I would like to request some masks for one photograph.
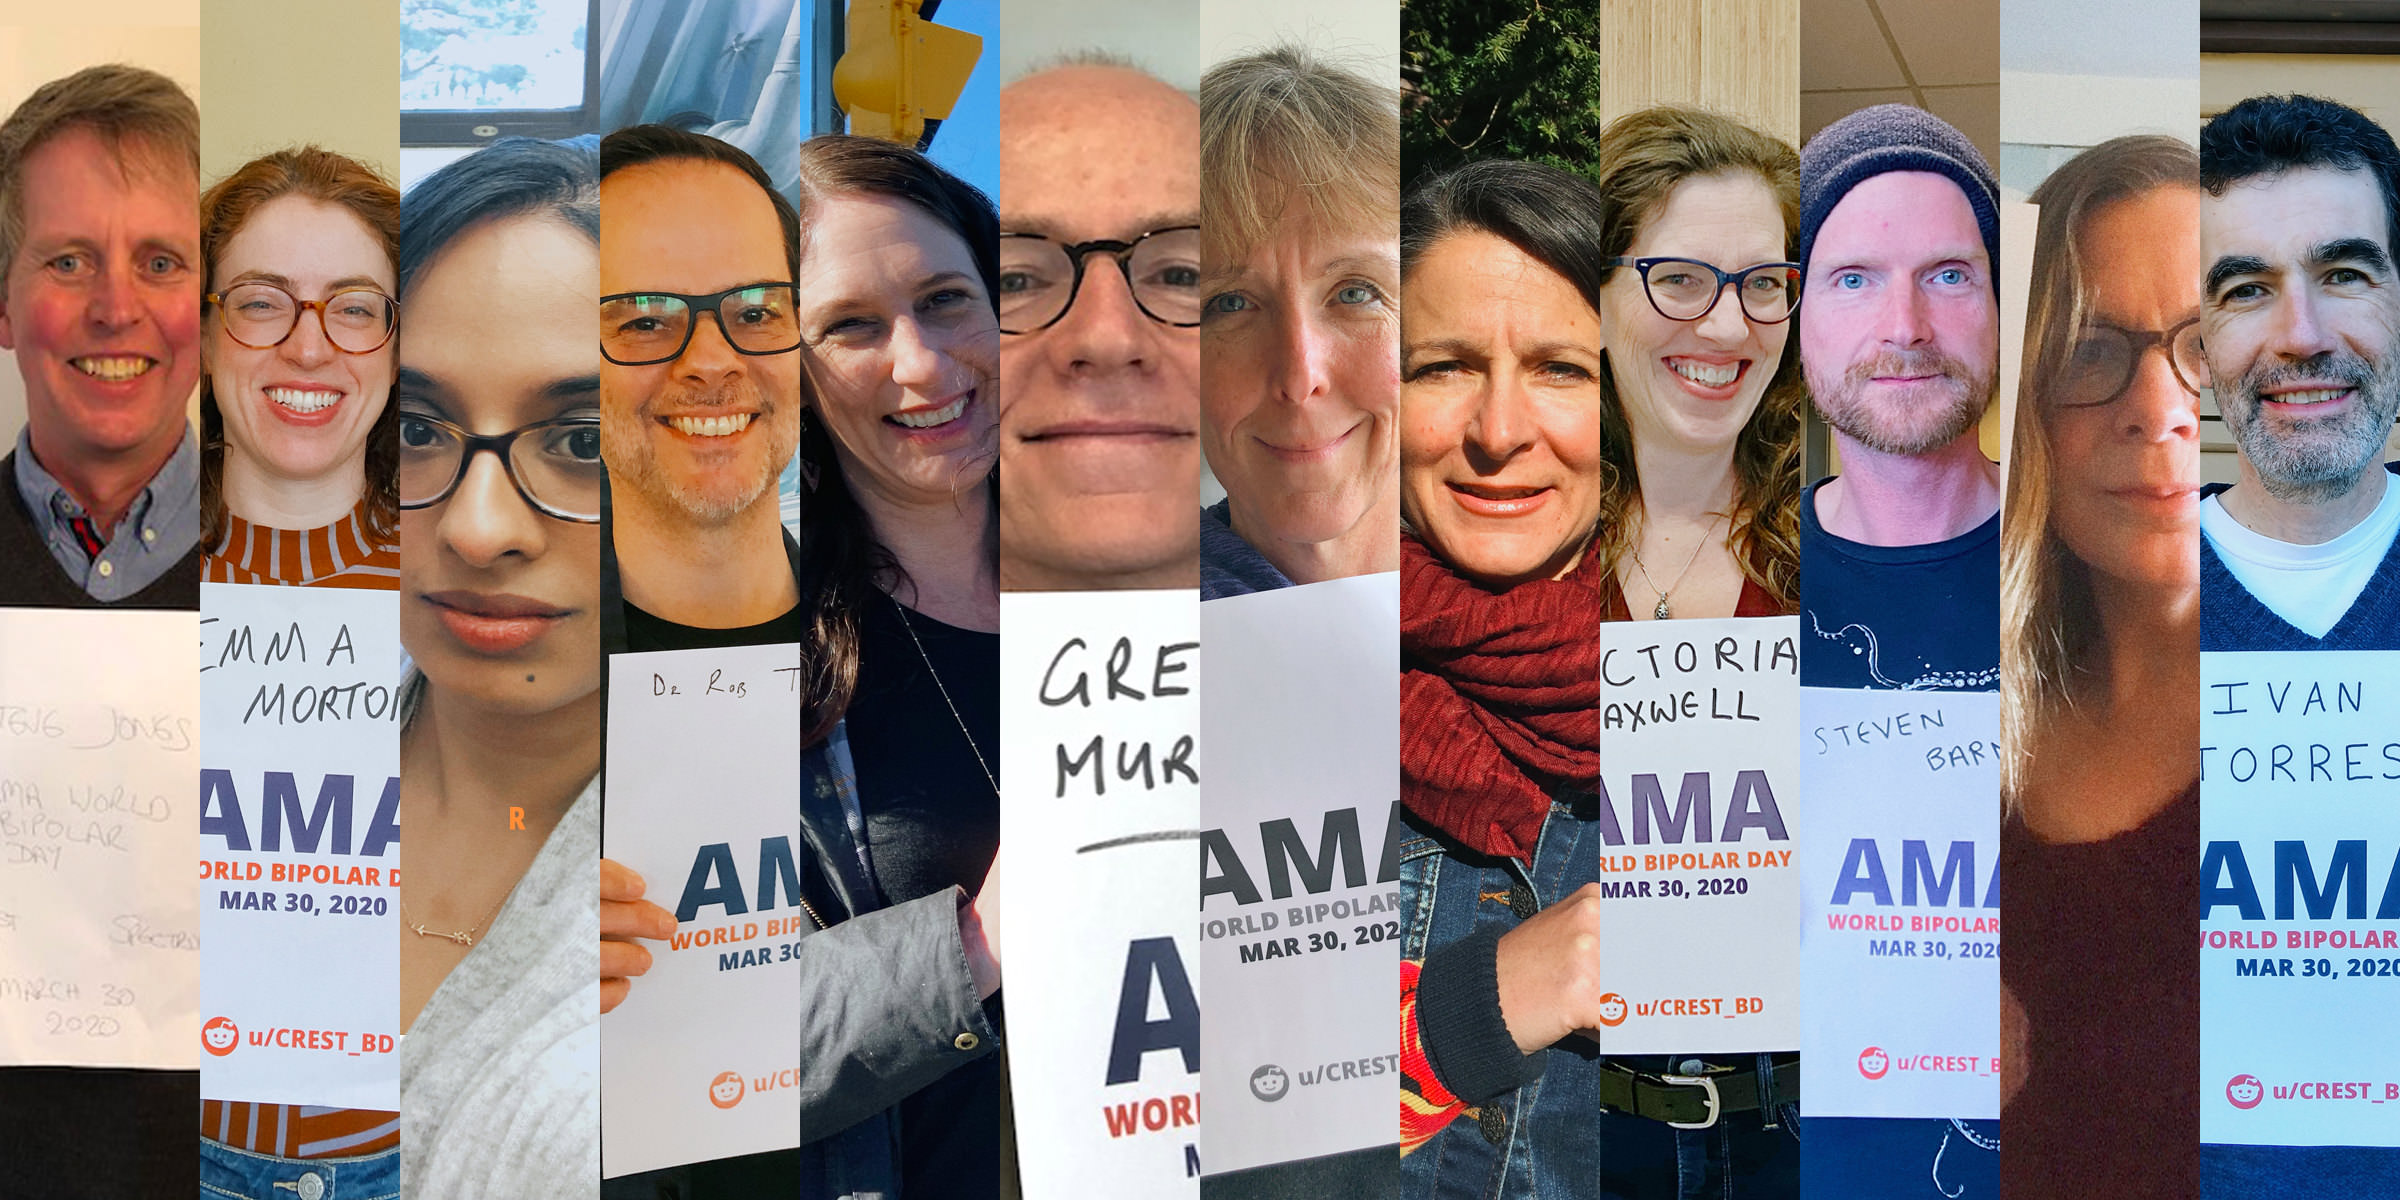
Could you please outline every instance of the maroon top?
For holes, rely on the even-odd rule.
[[[1733,617],[1755,617],[1791,615],[1797,612],[1797,607],[1779,604],[1769,592],[1746,576]],[[1612,576],[1603,587],[1603,621],[1629,621],[1632,616],[1620,586]]]
[[[2136,829],[2092,843],[2047,843],[2013,819],[2003,825],[2000,867],[2005,887],[2001,974],[2024,1010],[2029,1044],[2026,1083],[2003,1113],[2003,1195],[2047,1195],[2071,1181],[2076,1195],[2136,1200],[2198,1196],[2199,1022],[2199,793],[2197,781]]]

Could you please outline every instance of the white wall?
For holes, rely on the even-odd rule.
[[[200,101],[201,62],[198,0],[137,0],[109,4],[106,24],[76,24],[73,18],[90,19],[88,6],[10,1],[0,4],[0,118],[11,111],[41,85],[89,66],[120,62],[144,66],[170,77]],[[24,388],[11,353],[0,351],[0,452],[12,447],[25,421]],[[196,414],[197,390],[191,400]]]

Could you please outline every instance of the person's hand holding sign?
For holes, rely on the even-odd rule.
[[[600,859],[600,955],[601,1013],[612,1011],[629,992],[632,977],[646,973],[653,961],[651,952],[637,943],[636,938],[664,939],[672,936],[677,924],[673,916],[660,906],[643,899],[646,884],[639,874],[611,859]]]
[[[1522,1053],[1533,1054],[1573,1032],[1595,1030],[1601,1024],[1600,941],[1600,887],[1593,881],[1536,914],[1498,939],[1496,968],[1498,997],[1509,1035]]]

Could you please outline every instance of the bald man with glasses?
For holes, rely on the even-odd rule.
[[[1197,588],[1199,528],[1191,509],[1199,493],[1199,112],[1194,99],[1139,71],[1111,64],[1076,64],[1043,70],[1003,88],[1001,99],[1001,584],[1008,591]]]

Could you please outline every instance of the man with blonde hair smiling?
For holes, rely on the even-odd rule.
[[[174,81],[142,68],[111,64],[87,69],[39,88],[0,125],[0,266],[6,282],[0,301],[0,347],[12,351],[25,388],[27,423],[0,472],[0,604],[48,607],[196,608],[199,558],[198,448],[184,415],[201,371],[197,113],[192,101]]]

